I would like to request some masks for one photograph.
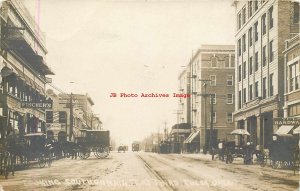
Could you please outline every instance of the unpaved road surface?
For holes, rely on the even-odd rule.
[[[123,153],[112,152],[108,158],[102,160],[91,157],[85,160],[76,159],[76,161],[69,158],[54,161],[51,167],[40,168],[37,166],[33,166],[26,170],[17,171],[14,176],[10,176],[6,181],[3,176],[0,176],[0,190],[11,191],[38,191],[42,190],[51,191],[57,191],[86,190],[90,191],[107,190],[113,190],[117,191],[122,190],[146,191],[167,190],[205,190],[219,191],[217,190],[244,191],[252,190],[265,191],[298,190],[299,184],[299,172],[295,176],[291,170],[275,170],[269,167],[261,167],[257,165],[244,165],[238,161],[231,164],[226,164],[221,161],[212,161],[208,159],[210,157],[200,157],[200,155],[180,155],[172,154],[168,155],[142,152],[134,153],[131,152]]]

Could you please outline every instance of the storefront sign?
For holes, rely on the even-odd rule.
[[[21,108],[37,108],[48,109],[52,109],[52,107],[53,103],[51,102],[21,102]]]
[[[274,118],[273,120],[273,124],[276,125],[300,125],[300,118]]]
[[[62,127],[60,123],[47,123],[46,126],[47,130],[51,130],[56,131],[54,130],[58,131],[62,130]]]

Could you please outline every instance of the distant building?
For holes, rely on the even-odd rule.
[[[191,72],[191,92],[192,96],[191,101],[191,121],[193,130],[190,137],[199,138],[198,142],[195,148],[198,151],[204,147],[205,144],[207,149],[209,145],[211,123],[211,117],[213,118],[212,130],[212,144],[216,146],[217,139],[226,139],[226,134],[234,129],[233,117],[234,105],[234,82],[235,76],[234,72],[235,50],[233,45],[202,45],[200,49],[195,53],[189,65],[189,68]],[[210,101],[212,97],[213,101],[213,111],[211,116],[211,106]],[[191,138],[188,142],[193,143]]]
[[[90,97],[86,93],[85,95],[79,94],[63,94],[57,94],[52,91],[54,90],[47,90],[47,94],[53,101],[53,109],[46,111],[46,120],[47,134],[49,135],[53,134],[53,137],[59,139],[67,139],[69,136],[69,140],[73,140],[75,137],[79,136],[81,129],[100,129],[102,123],[99,118],[94,116],[96,115],[92,113],[92,106],[94,103]],[[72,96],[73,110],[73,129],[70,130],[70,125],[71,121],[70,116],[71,108],[70,110],[71,98]]]
[[[235,99],[236,103],[234,118],[235,118],[236,128],[245,129],[251,133],[250,141],[267,149],[272,141],[272,134],[278,129],[278,125],[273,125],[274,118],[283,116],[284,96],[284,88],[285,84],[284,75],[284,58],[285,40],[290,38],[299,32],[299,3],[292,1],[269,0],[267,1],[234,1],[236,16],[236,32],[235,36],[236,40],[236,79],[235,83],[236,91],[236,95]]]
[[[235,52],[234,45],[202,45],[193,56],[186,68],[178,77],[179,83],[179,93],[191,94],[191,98],[179,98],[179,105],[177,123],[189,123],[191,130],[189,136],[184,139],[184,150],[190,152],[199,152],[206,144],[206,149],[208,149],[210,136],[212,134],[212,144],[216,146],[217,139],[226,139],[226,134],[234,129],[233,115],[234,109],[234,94],[235,66]],[[212,132],[210,134],[211,124],[210,120],[211,116],[211,106],[210,101],[212,97],[213,103],[213,108],[212,117],[213,121],[212,128]]]
[[[190,112],[190,98],[186,98],[180,97],[178,103],[178,110],[176,114],[177,114],[177,123],[190,123],[191,118],[190,117],[191,113]],[[180,94],[189,94],[190,92],[189,88],[190,84],[189,82],[190,80],[188,75],[189,73],[185,68],[180,74],[178,78],[179,83],[178,92]]]

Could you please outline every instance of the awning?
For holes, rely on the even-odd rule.
[[[178,134],[176,133],[181,134],[185,134],[190,133],[191,130],[189,129],[172,129],[171,132],[171,134]]]
[[[300,126],[298,127],[297,128],[293,130],[293,134],[300,134]]]
[[[190,138],[194,133],[191,133],[185,140],[183,143],[188,143],[188,142]]]
[[[280,135],[282,135],[289,134],[289,133],[292,129],[294,126],[292,125],[283,125],[279,127],[279,128],[275,133],[275,134]]]
[[[198,136],[200,132],[198,131],[196,132],[194,132],[190,134],[188,138],[183,142],[185,143],[190,143]]]
[[[198,135],[199,137],[199,131],[198,131],[194,133],[193,134],[190,138],[189,141],[190,144]]]

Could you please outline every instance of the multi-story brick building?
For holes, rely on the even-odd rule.
[[[27,9],[20,0],[9,0],[1,2],[0,23],[1,27],[0,32],[1,36],[0,67],[2,80],[0,98],[0,132],[1,130],[0,138],[5,138],[8,132],[12,132],[21,136],[27,133],[44,132],[45,128],[45,106],[49,104],[42,104],[48,101],[45,95],[45,85],[47,81],[46,76],[54,74],[45,62],[45,58],[47,51],[45,44],[45,37]]]
[[[190,117],[191,113],[189,112],[190,110],[190,97],[186,98],[180,97],[182,98],[179,98],[177,115],[177,122],[178,124],[183,123],[190,123]],[[185,68],[180,74],[178,78],[179,84],[179,93],[182,94],[186,94],[190,93],[189,90],[189,81],[188,74],[190,73],[188,73]]]
[[[234,108],[234,58],[235,50],[233,45],[203,45],[195,54],[188,65],[188,69],[191,73],[189,81],[190,81],[190,95],[191,93],[190,105],[192,132],[185,142],[189,151],[198,151],[206,145],[208,148],[210,136],[211,122],[210,124],[211,113],[210,94],[212,94],[213,104],[213,109],[212,116],[213,120],[212,129],[212,143],[216,144],[217,139],[226,139],[226,134],[234,129],[234,125],[232,115]]]
[[[285,52],[284,50],[285,56],[285,78],[283,79],[286,79],[285,84],[286,82],[285,93],[284,114],[285,119],[287,117],[300,118],[300,88],[299,84],[300,78],[300,38],[299,34],[286,41]]]
[[[297,17],[299,17],[299,8],[298,3],[291,1],[270,0],[266,1],[234,1],[236,13],[236,45],[237,49],[236,54],[236,79],[235,83],[236,91],[236,110],[234,116],[237,128],[247,129],[251,133],[250,140],[256,145],[260,145],[267,149],[272,140],[272,133],[277,130],[278,126],[273,126],[273,119],[277,117],[283,116],[284,86],[284,56],[282,52],[284,51],[285,40],[291,37],[292,33],[299,33],[299,27]]]
[[[94,103],[88,94],[71,94],[57,94],[52,90],[47,90],[47,94],[53,101],[53,108],[46,111],[46,118],[47,134],[52,135],[58,139],[66,139],[68,136],[70,141],[80,134],[79,133],[80,129],[99,129],[101,125],[100,119],[93,114],[92,110],[92,106]],[[73,120],[72,125],[72,129],[70,129],[71,120]],[[72,98],[72,107],[70,109],[71,102]],[[70,119],[71,114],[72,114],[72,119]],[[72,109],[72,113],[71,113],[71,109]]]

